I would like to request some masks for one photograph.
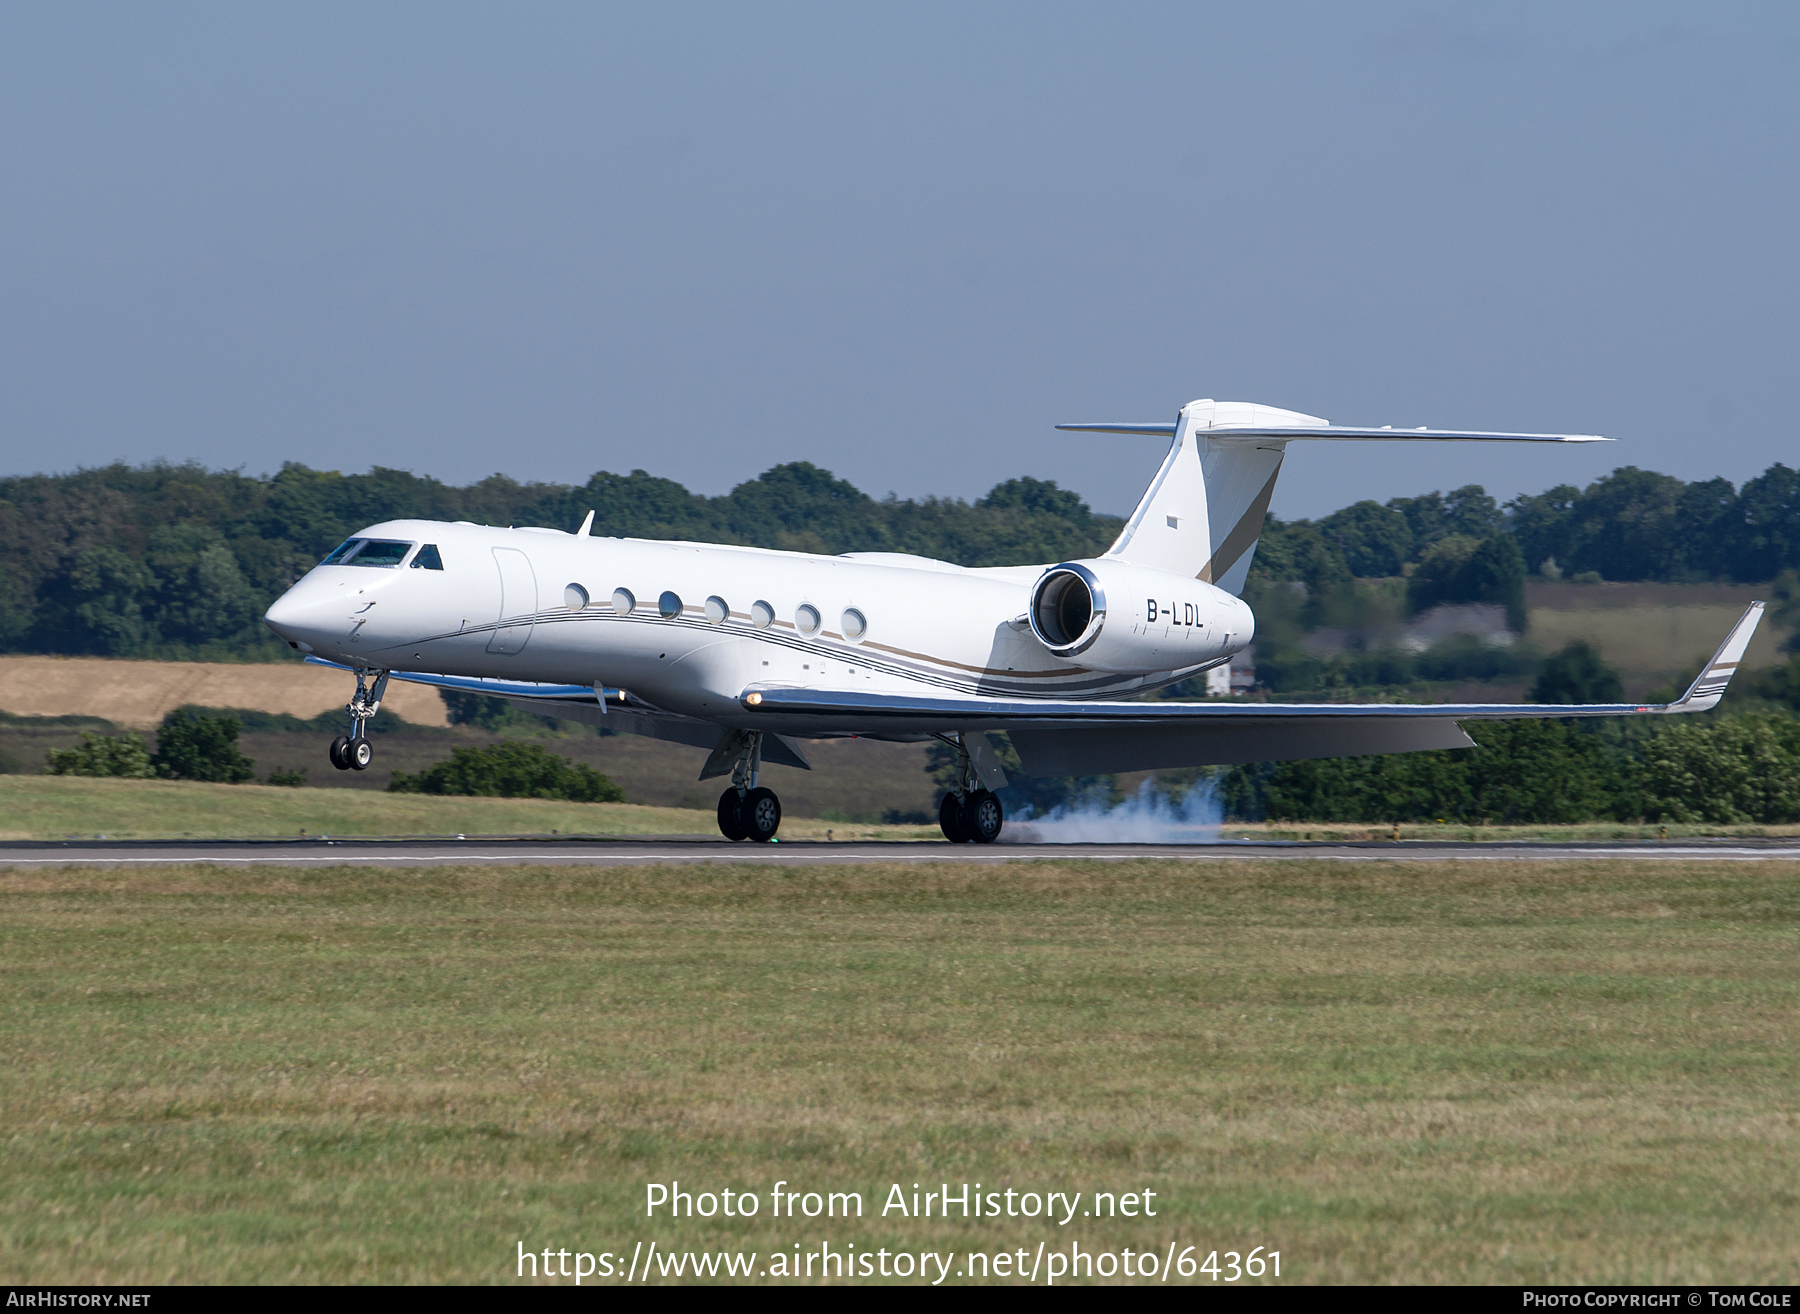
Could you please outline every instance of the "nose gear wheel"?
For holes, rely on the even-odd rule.
[[[336,737],[329,746],[328,755],[333,767],[340,770],[366,770],[373,761],[373,748],[368,739],[368,725],[379,709],[389,678],[389,671],[380,671],[371,686],[368,669],[358,669],[356,673],[357,683],[356,690],[345,710],[350,719],[350,734]]]

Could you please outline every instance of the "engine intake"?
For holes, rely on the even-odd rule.
[[[1034,587],[1029,612],[1031,626],[1036,636],[1053,655],[1066,658],[1078,655],[1091,646],[1099,636],[1106,617],[1105,593],[1094,573],[1080,564],[1065,563],[1046,572]]]
[[[1216,662],[1245,647],[1254,635],[1254,618],[1242,600],[1198,579],[1108,559],[1059,563],[1046,569],[1031,588],[1027,616],[1033,634],[1050,654],[1092,670],[1149,674],[1199,668]]]

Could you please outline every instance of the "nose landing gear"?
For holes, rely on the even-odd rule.
[[[351,702],[345,706],[350,719],[350,733],[335,738],[329,748],[329,756],[332,766],[340,770],[366,770],[372,761],[373,751],[368,736],[368,723],[378,711],[390,674],[386,669],[379,672],[372,686],[368,682],[369,671],[360,668],[356,671],[357,687]]]
[[[980,785],[979,775],[961,736],[938,735],[940,739],[957,750],[955,783],[940,803],[940,827],[950,843],[994,843],[1001,832],[1004,820],[1003,808],[996,794]]]
[[[774,791],[757,785],[761,758],[761,732],[751,732],[746,735],[732,770],[732,784],[720,796],[717,815],[720,831],[728,840],[739,841],[746,839],[766,843],[774,840],[781,821],[781,805]]]

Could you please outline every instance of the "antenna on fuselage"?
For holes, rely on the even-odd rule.
[[[590,509],[577,532],[577,536],[589,536],[595,516],[595,510]]]

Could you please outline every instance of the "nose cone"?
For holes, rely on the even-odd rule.
[[[344,607],[336,589],[321,588],[318,581],[309,578],[298,582],[271,605],[265,613],[264,622],[278,637],[308,653],[322,642],[327,642],[332,620],[341,618]],[[340,623],[335,628],[340,631],[345,627]]]
[[[305,643],[309,652],[312,646],[303,632],[305,615],[309,608],[299,599],[295,597],[295,589],[291,589],[269,607],[263,618],[268,628],[280,638],[291,644]]]

